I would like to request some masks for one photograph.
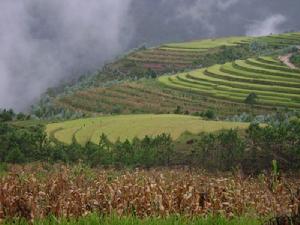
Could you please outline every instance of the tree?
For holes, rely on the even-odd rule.
[[[174,114],[181,114],[182,112],[181,106],[177,106],[175,110],[174,109]]]
[[[150,68],[148,68],[145,74],[147,78],[148,77],[155,79],[157,76],[156,72]]]
[[[27,116],[26,115],[22,113],[18,113],[16,117],[17,120],[26,120],[27,118]]]
[[[25,157],[24,155],[18,147],[14,147],[16,148],[11,149],[8,153],[6,157],[6,162],[11,163],[21,163],[25,162]]]
[[[256,93],[252,92],[254,93],[251,93],[246,97],[245,102],[247,104],[252,105],[256,104],[257,100],[258,97]]]
[[[199,114],[201,115],[199,116],[204,117],[208,119],[215,119],[216,118],[216,114],[214,110],[213,109],[209,109],[206,111]]]
[[[0,111],[0,121],[4,122],[11,121],[14,119],[15,115],[14,111],[12,109],[8,110],[4,109],[5,110]]]
[[[227,131],[223,131],[218,134],[204,134],[195,146],[192,152],[193,156],[193,161],[200,165],[210,169],[219,169],[225,171],[232,169],[235,166],[242,162],[243,157],[245,148],[245,144],[239,134],[237,130],[231,130],[233,129]]]

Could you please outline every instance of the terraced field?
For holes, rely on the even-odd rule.
[[[68,109],[72,111],[80,111],[86,113],[87,115],[100,114],[117,114],[144,113],[142,114],[153,113],[160,114],[173,113],[177,106],[181,107],[182,113],[193,114],[191,113],[202,112],[208,109],[212,109],[216,112],[218,116],[229,115],[235,115],[244,112],[250,111],[249,107],[243,104],[225,101],[204,96],[200,93],[196,93],[181,89],[176,90],[168,87],[166,87],[155,80],[143,80],[138,82],[129,82],[106,88],[91,88],[73,93],[74,94],[61,97],[55,101],[56,107],[61,108]],[[256,108],[257,112],[262,112],[266,110],[266,108]]]
[[[147,49],[143,51],[139,51],[129,55],[127,59],[133,62],[138,64],[142,63],[144,67],[159,71],[163,71],[170,68],[174,68],[181,69],[188,68],[200,58],[204,55],[208,53],[213,53],[219,51],[221,47],[226,46],[231,46],[248,45],[252,42],[259,42],[264,43],[269,46],[280,48],[296,45],[300,45],[300,33],[288,33],[286,34],[274,35],[263,37],[229,37],[213,39],[207,39],[178,43],[171,43],[162,45],[158,47]]]
[[[128,55],[127,60],[134,63],[138,64],[142,64],[143,67],[152,69],[156,71],[167,71],[171,68],[176,69],[183,69],[188,68],[196,62],[204,55],[208,53],[213,53],[219,51],[219,48],[223,46],[235,46],[244,44],[248,44],[253,38],[249,37],[225,37],[227,38],[209,39],[199,40],[187,42],[179,43],[175,43],[165,44],[158,47],[147,49],[143,51],[138,51]]]
[[[130,140],[136,137],[142,138],[147,135],[150,136],[157,135],[163,133],[170,133],[173,139],[177,139],[183,132],[188,131],[196,134],[202,132],[214,132],[223,129],[238,128],[242,129],[247,127],[250,124],[244,123],[223,122],[213,121],[208,121],[202,120],[198,117],[179,115],[166,114],[164,115],[147,115],[112,116],[104,116],[96,118],[82,119],[59,123],[55,123],[47,125],[47,131],[48,135],[66,144],[71,144],[74,140],[83,145],[89,141],[94,143],[98,143],[102,133],[105,133],[111,141],[130,139]]]
[[[201,97],[189,98],[188,94],[185,94],[181,92],[172,92],[169,90],[164,90],[150,82],[141,82],[139,83],[130,82],[108,88],[94,88],[78,92],[73,95],[64,97],[58,100],[57,103],[65,107],[84,110],[88,113],[90,112],[107,113],[111,112],[113,113],[117,113],[121,112],[126,114],[131,113],[169,113],[174,111],[177,105],[181,105],[186,110],[190,112],[196,112],[199,108],[207,106],[205,102],[202,101]]]
[[[289,33],[262,37],[231,37],[215,39],[201,40],[179,43],[171,43],[148,49],[143,48],[126,55],[112,63],[105,66],[102,73],[103,77],[98,79],[93,85],[80,88],[75,91],[64,93],[54,98],[53,102],[54,113],[63,111],[72,112],[83,112],[89,116],[101,114],[160,113],[173,113],[177,106],[181,107],[183,113],[191,114],[197,112],[202,112],[212,108],[219,117],[235,115],[244,112],[254,112],[258,114],[273,111],[275,106],[286,106],[297,109],[299,105],[299,75],[298,71],[291,70],[272,57],[265,57],[249,59],[244,61],[240,60],[233,63],[218,65],[188,73],[177,74],[171,77],[161,77],[158,82],[153,79],[143,79],[151,77],[151,72],[155,72],[154,76],[193,70],[200,68],[204,65],[212,65],[217,62],[233,61],[229,56],[236,55],[231,50],[230,46],[238,46],[243,59],[255,57],[261,53],[252,53],[249,49],[261,45],[274,46],[266,50],[273,53],[286,47],[300,45],[300,33]],[[252,109],[244,103],[245,98],[254,91],[259,97],[257,105]],[[108,79],[111,83],[104,86]],[[122,82],[113,82],[117,80]],[[150,75],[146,73],[150,71]]]
[[[192,91],[218,99],[228,100],[229,101],[243,103],[250,93],[255,93],[258,97],[257,104],[278,107],[300,108],[300,70],[296,69],[291,69],[284,65],[276,59],[271,57],[260,57],[244,60],[240,60],[222,65],[215,65],[211,67],[197,70],[187,73],[182,73],[169,76],[163,76],[159,78],[159,81],[166,86],[176,89],[183,89]]]
[[[286,46],[296,45],[300,45],[299,41],[300,35],[299,31],[298,33],[290,33],[275,35],[265,36],[267,37],[261,37],[257,39],[260,41],[262,41],[268,44],[268,45],[272,45],[277,47]]]
[[[254,38],[250,37],[227,37],[223,38],[211,39],[200,40],[190,41],[192,42],[172,43],[166,44],[162,46],[162,49],[168,49],[166,50],[174,49],[184,51],[192,51],[190,50],[197,51],[206,51],[209,49],[224,46],[234,46],[242,44],[248,43]]]

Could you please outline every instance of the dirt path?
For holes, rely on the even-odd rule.
[[[279,60],[285,64],[290,68],[292,69],[296,69],[296,67],[292,62],[291,64],[290,59],[293,54],[291,53],[283,56],[279,56]]]

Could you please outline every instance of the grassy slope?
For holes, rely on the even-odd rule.
[[[47,125],[47,132],[49,135],[55,131],[54,136],[56,139],[67,144],[71,144],[74,136],[80,144],[84,144],[90,140],[95,143],[99,143],[100,134],[105,133],[111,141],[115,141],[119,138],[122,140],[138,137],[142,138],[146,135],[157,135],[163,133],[170,133],[173,139],[177,139],[183,132],[188,131],[192,133],[209,132],[217,131],[222,129],[239,128],[245,128],[249,125],[246,123],[235,123],[229,122],[207,121],[202,120],[198,117],[187,116],[181,115],[139,115],[117,116],[106,116],[95,118],[83,119],[51,124]]]

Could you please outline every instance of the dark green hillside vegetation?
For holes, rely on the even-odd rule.
[[[291,63],[293,63],[296,67],[300,68],[300,52],[297,53],[292,55],[292,57],[290,59]]]
[[[290,33],[257,38],[235,37],[166,44],[152,48],[141,47],[121,57],[114,62],[106,65],[102,70],[91,76],[85,76],[74,85],[49,91],[32,110],[36,116],[44,118],[75,118],[97,114],[159,113],[172,113],[179,106],[185,113],[201,113],[213,108],[221,117],[248,112],[252,112],[256,114],[261,114],[265,111],[270,112],[279,107],[297,108],[297,98],[298,76],[271,57],[296,51],[295,46],[300,44],[300,33]],[[229,97],[217,96],[193,90],[195,88],[185,88],[192,86],[199,86],[199,78],[188,77],[188,84],[183,88],[182,82],[186,83],[186,79],[182,78],[178,80],[180,88],[176,88],[164,85],[154,79],[166,73],[172,74],[191,71],[198,68],[213,66],[216,70],[207,69],[204,75],[210,75],[211,80],[201,80],[205,90],[212,85],[218,85],[222,92],[232,92]],[[252,92],[256,93],[262,104],[255,104],[250,107],[245,102],[246,97]],[[273,95],[277,95],[278,88],[272,89],[273,86],[282,86],[281,91],[287,87],[290,96],[284,95],[280,98],[274,100]],[[252,67],[241,65],[237,62],[231,66],[229,62],[243,59]],[[225,64],[219,71],[216,64]],[[272,55],[268,58],[256,57],[261,55]],[[229,81],[231,83],[230,88],[226,87]],[[243,82],[256,84],[251,86]],[[253,58],[257,61],[245,60]]]
[[[23,121],[30,120],[31,116],[29,115],[27,115],[23,113],[15,113],[12,109],[6,110],[8,109],[0,109],[0,122],[17,121]]]

